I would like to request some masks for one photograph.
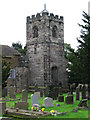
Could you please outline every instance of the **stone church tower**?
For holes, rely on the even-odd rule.
[[[67,86],[67,81],[66,68],[64,54],[64,26],[63,17],[61,16],[55,15],[52,13],[48,14],[50,13],[45,8],[41,13],[37,13],[36,16],[34,14],[30,19],[30,16],[27,17],[26,30],[26,34],[27,40],[26,45],[27,43],[27,54],[28,60],[29,78],[28,83],[29,85],[33,85],[38,84],[39,86],[52,85],[62,85],[65,89]]]

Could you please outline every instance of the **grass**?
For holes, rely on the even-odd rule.
[[[76,101],[75,99],[75,95],[73,95],[74,97],[74,102],[75,103],[71,104],[68,105],[63,102],[57,102],[57,100],[53,100],[53,105],[55,106],[51,107],[47,107],[46,106],[45,111],[49,111],[50,112],[52,110],[54,110],[58,112],[66,112],[66,114],[64,115],[53,116],[51,115],[46,116],[43,118],[87,118],[88,116],[88,110],[78,110],[78,112],[72,112],[72,110],[76,108],[80,101]],[[10,101],[6,102],[6,106],[9,107],[15,108],[14,107],[15,102],[23,101],[21,100],[23,99],[20,100],[14,101]],[[31,98],[30,100],[31,93],[28,93],[28,110],[31,110]],[[43,99],[46,97],[42,97],[40,98],[39,99],[39,105],[42,106],[43,104]],[[19,98],[22,98],[22,94],[20,93],[19,92],[16,96],[17,100]],[[61,105],[59,107],[54,105],[59,104]],[[68,94],[63,94],[65,96]],[[90,102],[90,101],[88,102],[89,104]],[[8,100],[8,95],[7,98]],[[44,117],[39,117],[42,118]]]

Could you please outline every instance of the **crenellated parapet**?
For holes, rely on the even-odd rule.
[[[55,14],[51,13],[49,14],[48,12],[44,12],[42,13],[38,13],[35,15],[30,16],[32,17],[28,16],[27,19],[27,23],[30,23],[34,21],[39,21],[43,19],[45,19],[57,21],[63,23],[63,16],[53,15]]]

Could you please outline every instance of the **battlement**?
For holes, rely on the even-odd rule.
[[[56,20],[60,22],[63,22],[63,16],[60,16],[60,17],[57,15],[55,15],[52,13],[49,14],[48,12],[41,12],[43,13],[38,13],[35,15],[30,16],[32,17],[28,16],[27,17],[27,23],[31,23],[30,22],[44,19]]]

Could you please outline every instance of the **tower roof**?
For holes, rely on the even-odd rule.
[[[45,13],[49,13],[46,9],[46,4],[44,4],[44,10],[40,12],[42,13],[40,14]]]

